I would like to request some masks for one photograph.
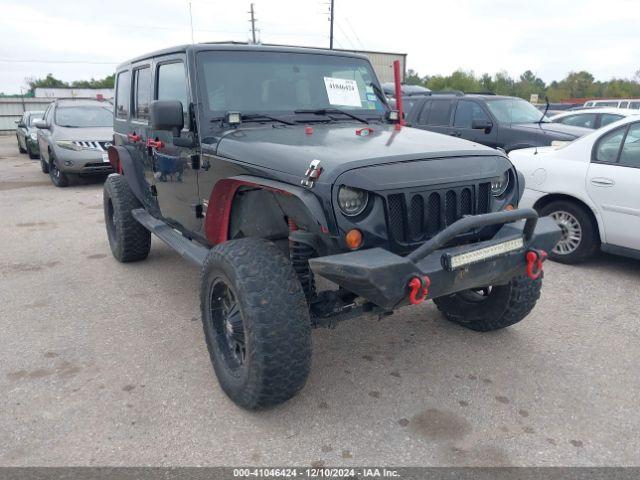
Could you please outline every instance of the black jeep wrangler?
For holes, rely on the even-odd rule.
[[[114,141],[108,156],[115,171],[104,184],[104,208],[109,244],[116,259],[122,262],[142,261],[149,254],[151,232],[201,267],[201,307],[205,338],[219,383],[232,400],[248,409],[285,402],[302,388],[310,370],[311,329],[365,314],[377,319],[402,306],[433,299],[446,318],[476,331],[496,330],[523,320],[540,296],[544,252],[553,248],[561,233],[555,223],[529,209],[516,209],[525,184],[503,153],[459,139],[399,125],[397,112],[390,109],[369,61],[363,56],[333,51],[249,45],[199,44],[163,50],[131,60],[118,67],[114,116]]]

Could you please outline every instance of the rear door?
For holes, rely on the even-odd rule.
[[[639,250],[640,244],[640,121],[613,130],[605,134],[596,142],[587,175],[586,186],[588,193],[597,206],[603,221],[606,238],[606,243]]]
[[[489,115],[481,104],[475,100],[461,99],[457,102],[454,118],[453,127],[454,135],[465,139],[495,148],[497,146],[497,137],[498,127],[496,123],[492,121]],[[493,124],[491,128],[485,129],[473,129],[472,126],[474,120],[489,122]]]
[[[149,130],[149,140],[159,145],[148,149],[153,167],[159,206],[163,217],[173,223],[189,231],[200,231],[202,224],[202,214],[198,195],[197,170],[193,169],[199,162],[193,160],[198,153],[195,143],[192,147],[177,146],[173,142],[173,132]],[[184,126],[179,136],[186,138],[192,135],[190,108],[190,93],[187,78],[186,59],[184,53],[157,58],[154,67],[154,100],[179,100],[183,106]]]
[[[444,134],[453,134],[453,130],[451,126],[452,113],[454,100],[449,98],[440,98],[434,97],[426,101],[418,118],[416,127]]]

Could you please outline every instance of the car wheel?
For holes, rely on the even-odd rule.
[[[470,329],[483,332],[497,330],[510,326],[523,320],[533,309],[540,295],[542,284],[542,277],[533,280],[526,276],[519,276],[512,279],[508,284],[464,291],[451,295],[434,299],[435,304],[448,320]]]
[[[48,171],[52,182],[56,187],[63,188],[69,186],[69,176],[60,170],[57,161],[52,152],[51,152],[49,156],[49,160]]]
[[[37,159],[39,158],[39,154],[32,151],[31,143],[27,143],[27,153],[30,159]]]
[[[599,246],[599,236],[596,224],[587,210],[575,202],[562,200],[549,203],[538,211],[541,216],[551,216],[563,232],[561,238],[549,254],[549,258],[562,263],[573,264],[584,261],[595,253]]]
[[[49,173],[49,169],[48,164],[41,156],[40,163],[41,169],[43,173],[47,174]]]
[[[16,136],[16,137],[18,144],[19,153],[26,153],[26,150],[22,147],[18,136]]]
[[[114,257],[119,261],[124,263],[138,261],[146,259],[150,251],[151,239],[151,233],[134,218],[131,211],[143,207],[132,192],[124,178],[120,175],[111,175],[105,182],[103,190],[103,201],[106,229],[110,248]]]
[[[289,260],[273,243],[253,238],[244,238],[223,243],[211,249],[203,266],[201,284],[201,310],[205,337],[211,360],[221,388],[235,403],[244,408],[255,409],[279,404],[293,397],[304,385],[309,374],[311,359],[311,326],[308,308],[303,289]]]

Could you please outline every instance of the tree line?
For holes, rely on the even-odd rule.
[[[55,77],[50,73],[43,78],[35,78],[31,77],[24,79],[29,88],[25,95],[32,98],[35,94],[35,89],[39,87],[44,88],[114,88],[115,80],[115,73],[102,79],[79,80],[70,82],[63,81]],[[0,93],[0,96],[18,96],[16,95],[5,95]]]
[[[618,79],[614,78],[608,81],[596,81],[593,75],[587,71],[571,72],[562,80],[546,83],[532,72],[528,70],[515,79],[505,72],[499,72],[492,76],[486,73],[480,76],[476,76],[473,71],[458,70],[447,76],[440,75],[426,76],[421,76],[413,70],[409,69],[406,76],[406,84],[420,85],[435,91],[452,90],[459,90],[467,93],[474,92],[490,92],[501,95],[517,96],[529,100],[532,94],[537,94],[541,102],[548,96],[549,102],[560,102],[565,99],[584,98],[629,98],[640,97],[640,70],[630,79]]]

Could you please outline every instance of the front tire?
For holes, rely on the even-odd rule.
[[[120,175],[110,175],[104,183],[103,199],[106,229],[109,243],[113,256],[119,261],[123,263],[138,261],[146,259],[150,251],[151,239],[151,233],[134,218],[131,211],[143,207],[132,192],[124,178]]]
[[[512,279],[508,284],[470,291],[459,292],[455,294],[434,299],[435,304],[448,320],[475,331],[486,332],[505,328],[521,321],[531,312],[540,296],[542,284],[542,277],[532,281],[528,276],[519,276]]]
[[[238,405],[248,410],[280,404],[293,397],[304,385],[309,374],[311,359],[311,326],[308,308],[303,290],[290,262],[273,243],[253,238],[244,238],[223,243],[213,248],[208,255],[203,267],[201,283],[201,305],[204,333],[211,360],[221,388]]]
[[[27,143],[27,153],[30,159],[37,159],[39,158],[39,154],[34,152],[33,151],[31,147],[31,143]]]
[[[599,246],[599,236],[596,223],[587,210],[575,202],[561,200],[552,202],[540,209],[539,216],[551,216],[562,230],[562,236],[554,248],[549,254],[549,258],[560,263],[573,264],[581,262],[595,254]]]
[[[50,176],[52,182],[56,187],[63,188],[67,187],[69,184],[69,176],[60,170],[57,161],[52,152],[50,152],[49,159],[48,172]]]
[[[20,141],[18,136],[16,136],[16,137],[18,144],[18,149],[20,154],[26,153],[26,150],[21,146]]]
[[[48,163],[41,157],[40,163],[41,169],[44,174],[48,174],[49,172],[49,170]]]

